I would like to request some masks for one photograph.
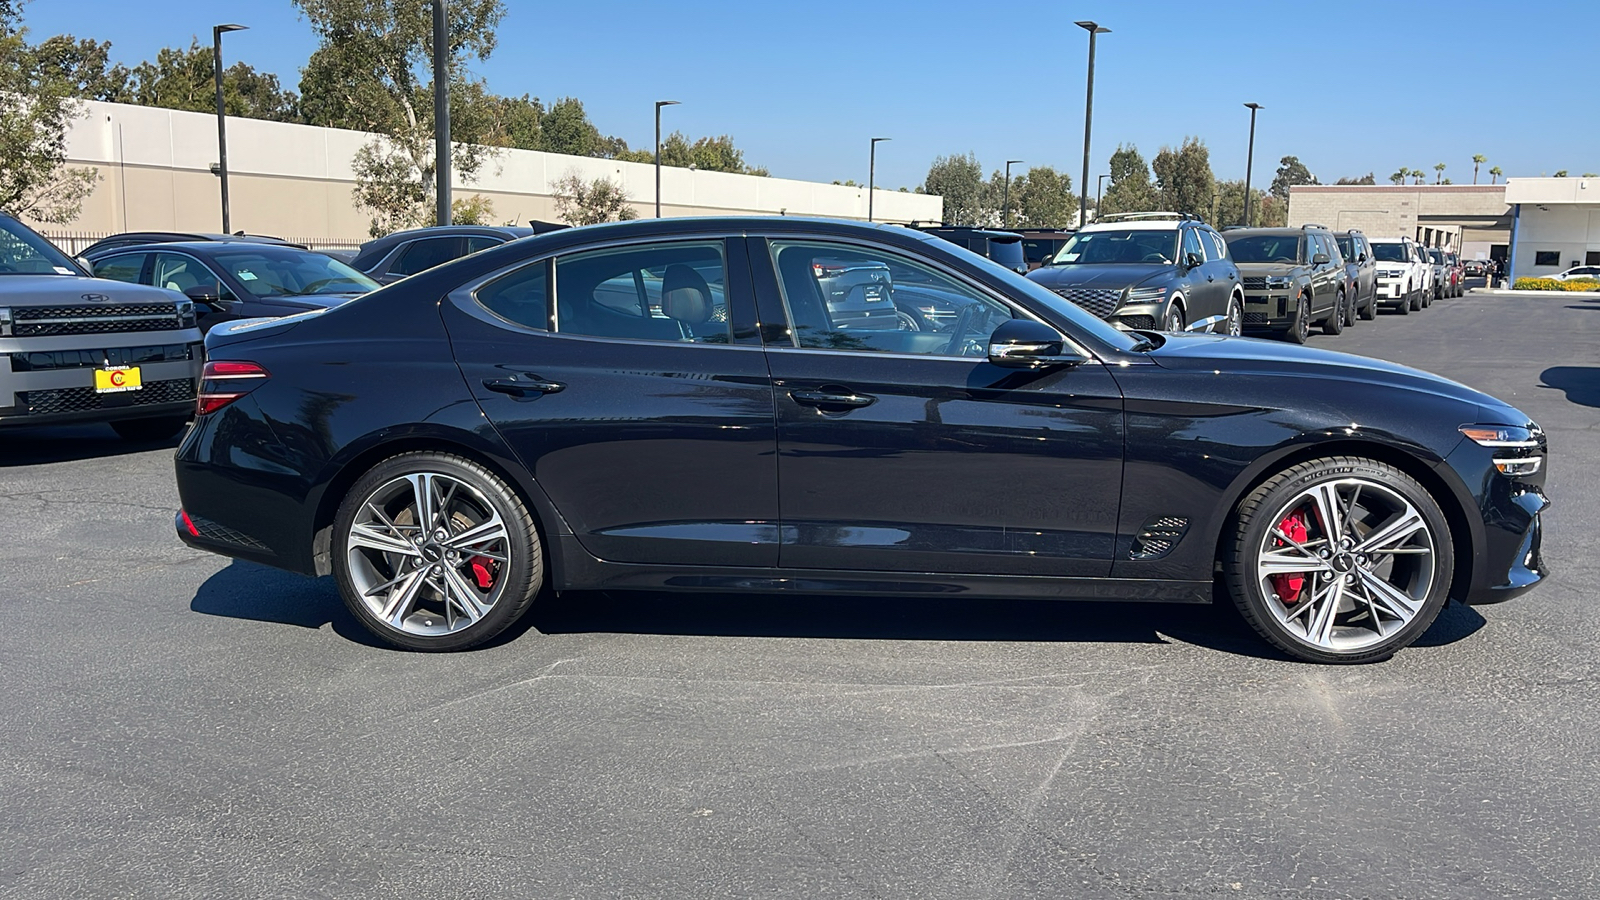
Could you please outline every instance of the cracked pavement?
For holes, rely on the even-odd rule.
[[[1600,893],[1600,716],[1595,509],[1600,455],[1600,301],[1468,296],[1407,317],[1386,316],[1314,345],[1391,358],[1452,376],[1517,404],[1547,428],[1553,448],[1546,554],[1554,576],[1530,596],[1492,608],[1450,607],[1420,643],[1384,665],[1327,669],[1278,659],[1229,610],[1135,605],[703,595],[572,594],[540,602],[526,630],[470,654],[414,655],[376,647],[344,612],[332,585],[188,550],[172,536],[171,447],[127,446],[102,427],[6,431],[0,447],[0,675],[0,898],[735,897],[1593,897]]]

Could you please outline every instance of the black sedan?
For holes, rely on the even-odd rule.
[[[336,305],[377,288],[379,284],[345,264],[326,255],[291,246],[235,241],[191,241],[124,247],[98,254],[89,262],[96,277],[167,288],[184,294],[195,302],[201,329],[206,332],[221,322],[238,319],[283,316]]]
[[[177,452],[178,536],[192,546],[313,575],[333,573],[352,613],[382,639],[409,649],[442,650],[476,646],[513,623],[545,589],[627,589],[1209,602],[1217,572],[1247,619],[1275,646],[1306,661],[1355,662],[1385,658],[1423,633],[1449,597],[1480,603],[1512,597],[1540,581],[1545,435],[1526,415],[1490,396],[1424,372],[1354,356],[1217,335],[1120,331],[993,261],[903,228],[778,218],[651,220],[574,229],[485,250],[331,310],[213,329],[196,422]],[[915,273],[965,305],[943,331],[845,328],[831,320],[824,260],[868,258]]]

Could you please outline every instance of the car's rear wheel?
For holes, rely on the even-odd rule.
[[[1359,663],[1386,659],[1427,630],[1447,600],[1454,564],[1449,528],[1443,512],[1428,492],[1409,475],[1385,463],[1359,457],[1334,457],[1301,463],[1267,480],[1241,501],[1231,542],[1225,551],[1224,572],[1229,591],[1245,619],[1269,642],[1300,660],[1325,663]]]
[[[1345,306],[1345,295],[1342,291],[1337,294],[1335,306],[1332,312],[1322,323],[1324,333],[1328,335],[1336,335],[1341,334],[1344,328],[1346,315]]]
[[[542,549],[532,517],[521,499],[496,475],[472,460],[444,453],[412,452],[386,459],[362,476],[348,492],[337,514],[333,531],[334,569],[344,601],[359,621],[382,640],[407,649],[434,651],[465,649],[491,639],[524,614],[543,583]]]
[[[1308,340],[1311,326],[1309,304],[1307,298],[1302,295],[1297,300],[1295,314],[1285,334],[1285,338],[1289,341],[1296,344],[1304,344]]]
[[[117,420],[110,423],[113,430],[123,439],[134,442],[150,442],[165,441],[179,434],[187,425],[190,420],[188,415]]]

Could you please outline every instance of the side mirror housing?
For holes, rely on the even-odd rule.
[[[214,306],[221,302],[220,287],[214,284],[201,284],[187,289],[182,293],[197,304],[204,304]]]
[[[1330,258],[1328,254],[1324,253],[1315,253],[1312,259],[1313,265],[1322,265],[1330,262]]]
[[[1009,368],[1037,369],[1055,366],[1067,366],[1085,363],[1090,359],[1071,344],[1053,328],[1042,323],[1026,319],[1014,319],[1000,325],[991,335],[988,346],[988,360],[992,365]]]

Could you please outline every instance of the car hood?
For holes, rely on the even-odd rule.
[[[1140,285],[1145,282],[1170,273],[1173,266],[1166,264],[1074,264],[1058,266],[1045,266],[1028,273],[1026,277],[1052,290],[1071,288],[1121,288]]]
[[[1379,359],[1268,340],[1207,334],[1164,334],[1162,345],[1148,352],[1149,359],[1164,368],[1193,371],[1211,370],[1220,374],[1243,374],[1280,377],[1287,379],[1308,377],[1381,384],[1476,405],[1503,424],[1522,424],[1529,420],[1524,414],[1495,397],[1432,373]],[[1300,390],[1285,386],[1285,396],[1304,396]]]
[[[112,280],[76,275],[0,275],[0,305],[11,308],[37,306],[144,303],[174,303],[183,298],[175,292],[164,289]]]

